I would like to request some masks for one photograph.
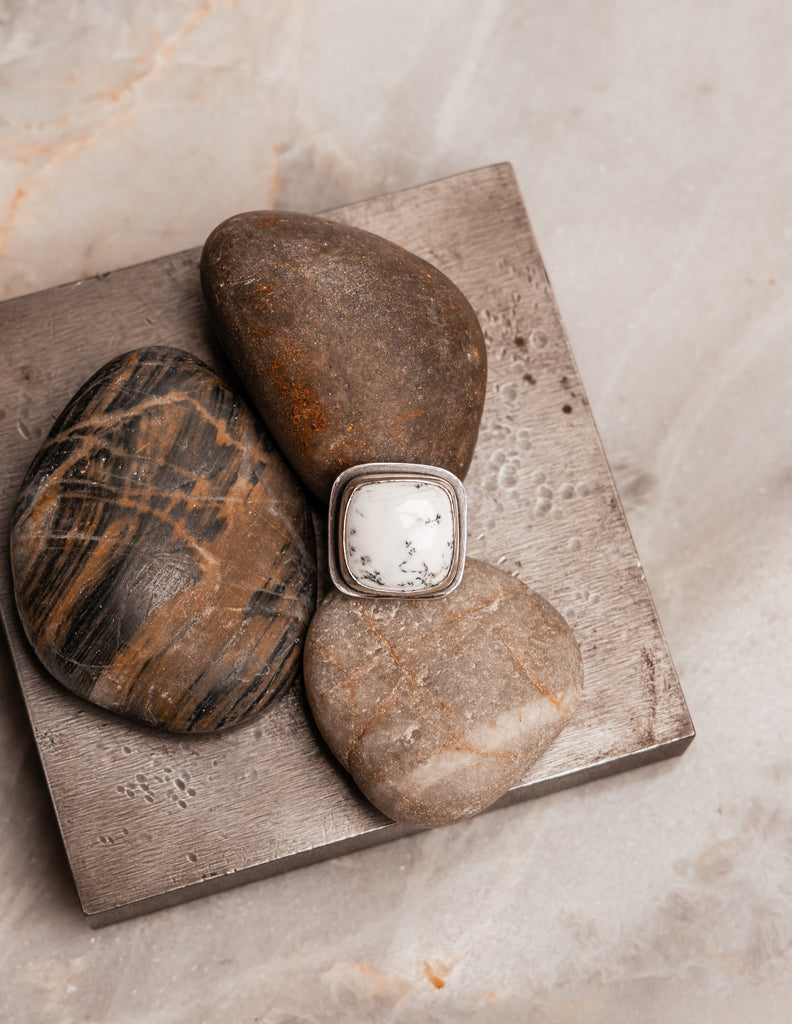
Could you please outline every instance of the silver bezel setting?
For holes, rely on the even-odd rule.
[[[331,492],[328,515],[328,552],[329,574],[335,587],[347,596],[409,600],[440,597],[449,593],[459,585],[464,572],[467,525],[467,498],[463,484],[453,473],[442,468],[423,464],[401,463],[365,463],[346,469],[335,479]],[[353,491],[363,483],[402,480],[430,483],[440,487],[448,495],[453,515],[454,555],[448,576],[443,582],[433,587],[417,591],[372,589],[353,576],[348,567],[344,545],[344,528],[346,511]]]

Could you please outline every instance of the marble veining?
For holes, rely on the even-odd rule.
[[[774,0],[585,4],[534,0],[528,13],[500,0],[361,4],[192,0],[86,3],[7,0],[0,15],[0,292],[4,299],[199,245],[222,217],[262,206],[319,211],[505,159],[513,162],[699,736],[683,758],[219,895],[92,934],[81,917],[9,655],[0,658],[0,946],[0,1016],[10,1024],[258,1021],[262,1024],[352,1024],[361,1020],[553,1024],[561,1020],[786,1024],[792,1002],[792,935],[788,621],[792,612],[790,451],[792,348],[789,182],[791,6]],[[584,491],[585,477],[544,478],[539,420],[520,442],[474,472],[487,480],[493,516],[516,480],[531,482],[525,528],[543,537]],[[498,322],[496,336],[536,394],[557,387],[543,360],[543,339]],[[28,410],[0,409],[0,428],[30,437]],[[509,561],[476,527],[471,554]],[[183,813],[191,857],[202,857],[202,835],[190,830],[190,803]],[[593,596],[571,594],[572,626]],[[50,367],[28,364],[25,376],[40,386]],[[119,785],[135,754],[119,749]]]

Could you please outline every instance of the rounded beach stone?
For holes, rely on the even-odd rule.
[[[334,477],[349,466],[370,462],[409,462],[442,466],[463,479],[472,459],[484,403],[486,383],[486,347],[477,317],[461,291],[436,268],[402,248],[374,234],[325,219],[296,213],[263,211],[239,214],[220,224],[206,240],[201,259],[202,284],[209,314],[217,335],[286,458],[312,491],[327,502]]]
[[[545,600],[515,578],[484,563],[469,559],[461,585],[449,596],[434,600],[356,599],[332,591],[321,604],[310,627],[304,653],[305,687],[314,718],[330,749],[370,801],[393,820],[419,828],[447,825],[482,811],[518,782],[568,723],[583,690],[582,658],[573,634],[561,615]]]
[[[63,412],[27,472],[15,509],[10,543],[16,601],[25,631],[44,666],[67,688],[98,705],[150,725],[180,732],[217,730],[249,719],[298,673],[305,633],[315,605],[316,571],[312,524],[305,494],[251,409],[202,362],[177,349],[158,347],[133,351],[106,364],[82,387]]]

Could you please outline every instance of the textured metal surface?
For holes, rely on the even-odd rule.
[[[573,627],[583,651],[587,689],[574,718],[550,750],[498,807],[682,752],[693,737],[692,724],[596,432],[510,166],[498,165],[333,212],[335,218],[380,233],[436,264],[464,291],[480,318],[488,342],[489,384],[481,436],[468,478],[468,553],[514,573],[557,605]],[[134,725],[85,703],[52,682],[41,669],[20,632],[6,565],[0,580],[3,619],[83,910],[92,924],[103,924],[405,835],[366,803],[326,751],[296,689],[245,727],[215,736],[178,737]],[[190,350],[223,372],[228,370],[208,331],[198,282],[196,250],[0,304],[0,439],[4,459],[0,527],[6,544],[10,514],[25,469],[56,416],[83,381],[111,356],[145,344],[171,344]]]

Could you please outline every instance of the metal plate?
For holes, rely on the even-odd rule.
[[[587,404],[511,168],[504,163],[332,212],[332,217],[379,233],[434,263],[460,287],[477,311],[487,338],[490,367],[486,409],[477,451],[468,478],[468,552],[518,575],[559,607],[576,632],[585,659],[585,698],[565,731],[523,781],[497,804],[504,805],[682,752],[693,737],[692,724]],[[104,924],[401,836],[409,831],[393,824],[368,805],[325,749],[296,688],[270,710],[236,731],[207,737],[180,737],[139,727],[71,696],[43,672],[24,639],[16,616],[6,559],[0,582],[2,616],[83,910],[92,925]],[[6,546],[11,512],[24,471],[60,410],[87,377],[111,357],[135,347],[159,343],[189,349],[228,376],[227,367],[208,331],[197,277],[198,249],[0,304],[0,433],[4,470],[0,507],[0,527]]]

